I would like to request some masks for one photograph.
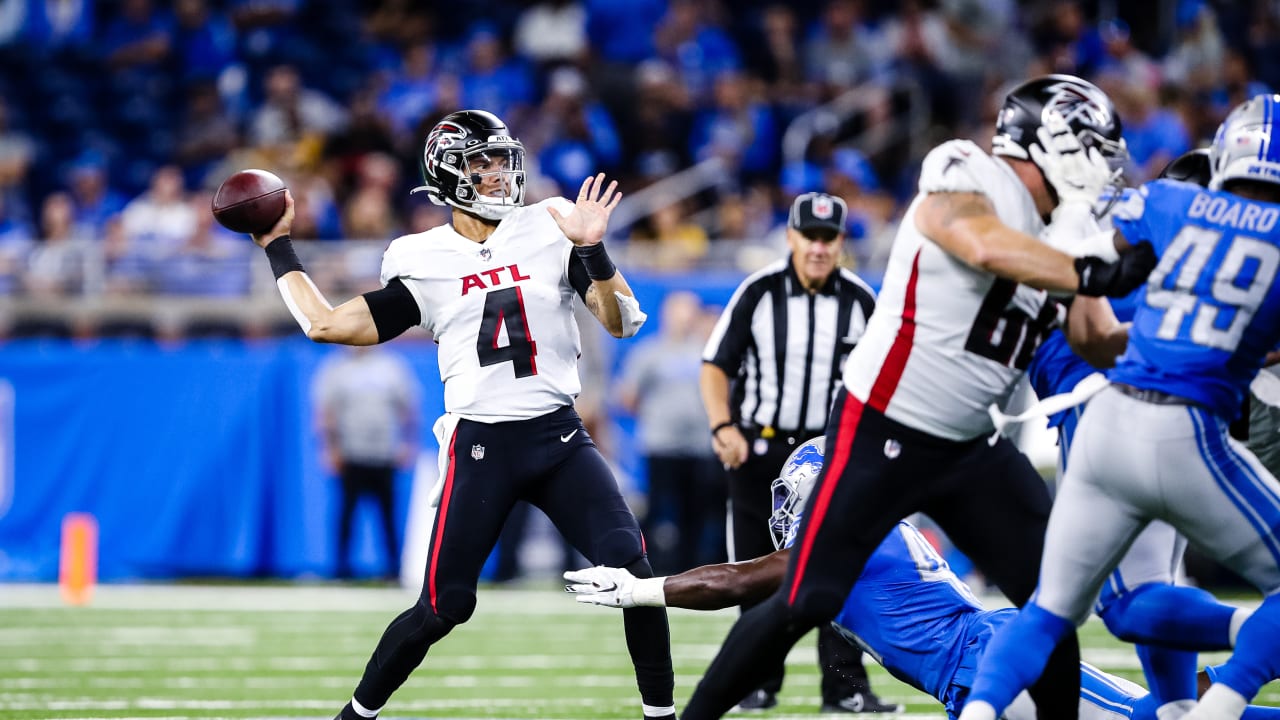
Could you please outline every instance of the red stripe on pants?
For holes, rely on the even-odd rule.
[[[864,404],[851,394],[846,395],[836,434],[837,444],[835,451],[824,468],[824,481],[821,485],[812,510],[812,517],[805,517],[805,527],[796,569],[788,599],[788,604],[794,604],[799,587],[804,575],[814,542],[830,504],[831,497],[848,463]]]
[[[455,448],[457,431],[455,430],[448,449],[448,466],[435,528],[435,536],[432,545],[427,578],[429,595],[429,599],[433,613],[437,612],[437,604],[436,573],[440,549],[451,496],[456,461],[455,454]]]

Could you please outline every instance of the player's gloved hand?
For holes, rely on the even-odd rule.
[[[1121,255],[1117,261],[1110,262],[1095,256],[1077,258],[1073,263],[1079,276],[1078,294],[1088,296],[1124,297],[1143,284],[1157,263],[1157,258],[1150,243],[1142,242]]]
[[[572,584],[566,585],[566,591],[575,594],[577,602],[616,608],[630,608],[640,606],[665,606],[663,588],[664,577],[638,579],[625,569],[601,566],[565,572],[563,577]]]
[[[1044,123],[1037,131],[1038,143],[1030,147],[1030,158],[1041,170],[1057,194],[1061,204],[1076,203],[1086,203],[1091,207],[1107,186],[1113,182],[1120,171],[1111,168],[1106,159],[1097,148],[1086,148],[1072,130],[1064,117],[1058,111],[1049,111]]]

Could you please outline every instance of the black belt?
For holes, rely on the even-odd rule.
[[[791,446],[795,446],[815,437],[824,436],[825,429],[812,432],[789,430],[783,430],[769,426],[761,426],[750,424],[742,428],[745,435],[750,438],[759,438],[771,442],[777,442]]]
[[[1123,394],[1143,402],[1159,405],[1192,405],[1197,404],[1189,399],[1156,390],[1139,388],[1123,383],[1113,383],[1110,385]]]

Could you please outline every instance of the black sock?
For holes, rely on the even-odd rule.
[[[1077,634],[1073,631],[1064,636],[1051,656],[1039,680],[1028,689],[1035,703],[1039,720],[1077,720],[1080,694],[1080,654]]]

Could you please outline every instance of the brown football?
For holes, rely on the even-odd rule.
[[[286,185],[278,176],[263,170],[251,169],[237,172],[228,177],[218,188],[211,203],[212,213],[219,223],[231,231],[242,233],[260,233],[269,230],[284,213],[286,205]]]

